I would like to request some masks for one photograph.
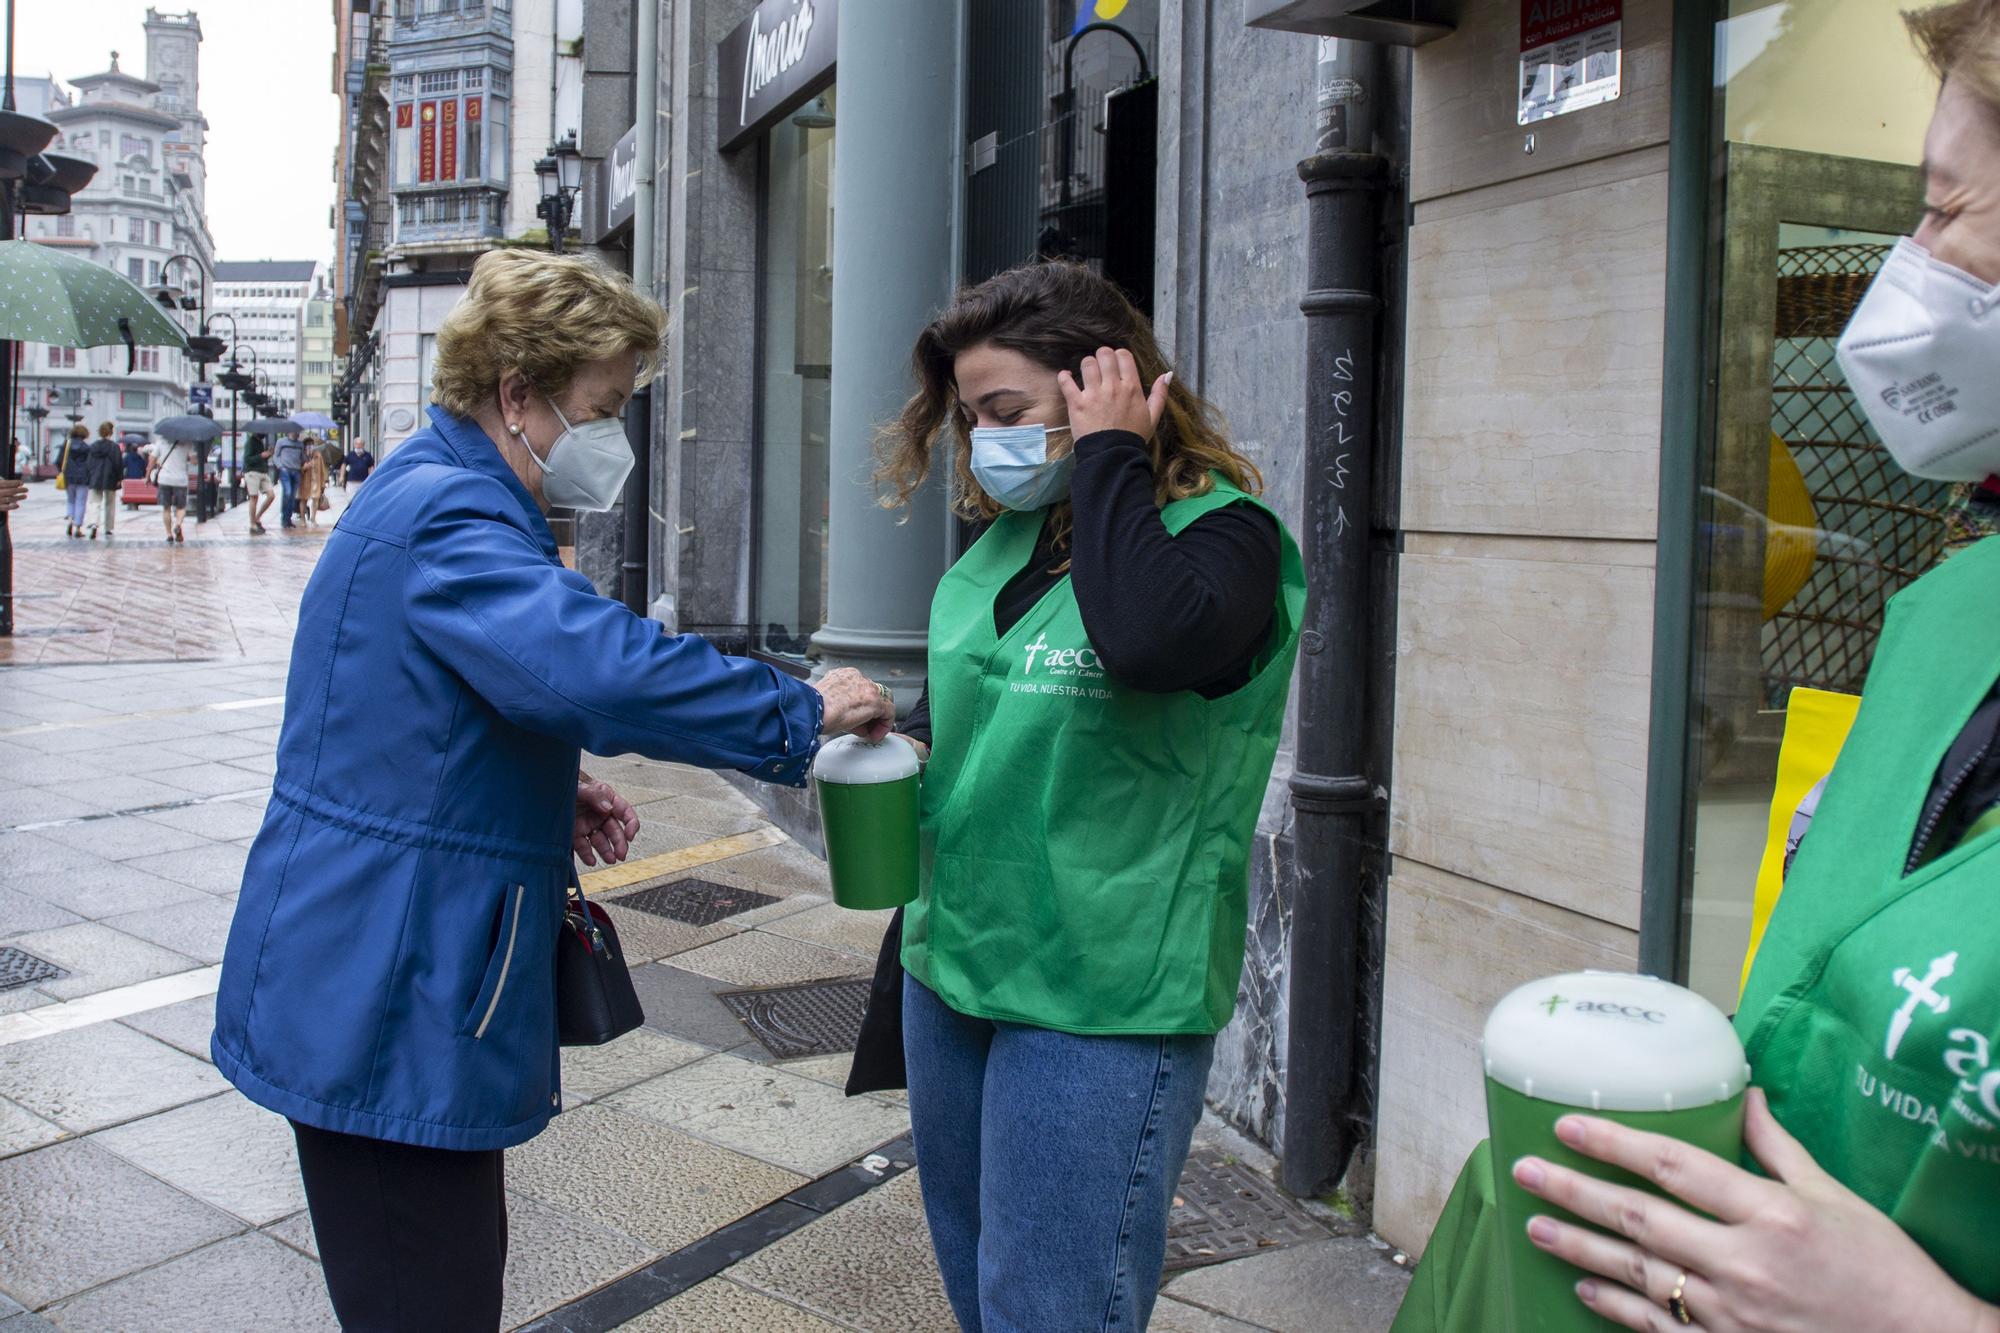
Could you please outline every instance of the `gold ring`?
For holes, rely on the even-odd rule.
[[[894,695],[892,690],[888,685],[877,682],[877,687],[883,699],[892,704],[894,703]]]
[[[1693,1321],[1684,1298],[1684,1294],[1689,1275],[1684,1271],[1679,1274],[1672,1292],[1665,1302],[1667,1311],[1684,1326],[1692,1325]]]

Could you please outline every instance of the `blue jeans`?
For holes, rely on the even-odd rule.
[[[1084,1036],[963,1016],[906,975],[903,1022],[912,1121],[926,1215],[948,1297],[965,1333],[1138,1333],[1150,1320],[1162,1272],[1169,1210],[1201,1111],[1214,1038]]]
[[[280,483],[281,527],[291,527],[296,510],[301,474],[300,470],[279,468]]]

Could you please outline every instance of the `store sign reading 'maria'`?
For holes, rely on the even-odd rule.
[[[826,87],[834,76],[838,0],[764,0],[718,47],[718,107],[720,148],[726,151],[748,141]]]

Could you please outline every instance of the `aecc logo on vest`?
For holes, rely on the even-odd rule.
[[[1045,634],[1041,634],[1035,642],[1026,646],[1026,674],[1033,677],[1039,668],[1046,674],[1084,679],[1102,679],[1106,674],[1097,651],[1090,647],[1050,649]]]

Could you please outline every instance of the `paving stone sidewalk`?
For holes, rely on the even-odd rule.
[[[94,658],[0,667],[0,1330],[284,1331],[333,1328],[286,1125],[230,1089],[207,1060],[215,970],[271,773],[287,663],[264,636],[289,635],[283,608],[234,616],[232,633],[173,640],[204,645],[196,660],[128,660],[160,649],[84,619]],[[868,976],[885,919],[832,906],[821,861],[774,829],[750,801],[713,774],[626,759],[588,761],[636,803],[644,825],[630,862],[585,881],[616,919],[647,1013],[646,1027],[602,1049],[564,1053],[564,1115],[509,1158],[510,1255],[505,1308],[507,1327],[608,1328],[581,1302],[613,1285],[713,1273],[623,1324],[635,1330],[949,1330],[954,1327],[936,1275],[907,1146],[908,1114],[900,1094],[846,1099],[844,1050],[809,1053],[816,1018],[850,1034],[858,987],[835,985],[802,1010],[796,986]],[[1384,1327],[1402,1276],[1367,1239],[1303,1230],[1289,1247],[1175,1277],[1153,1326],[1169,1333]],[[232,591],[187,548],[154,550],[149,568],[170,584],[153,605],[232,606],[241,590],[302,586],[317,539],[244,550],[245,572]],[[114,599],[82,594],[112,574],[102,551],[60,540],[22,553],[27,578],[72,587],[104,617]],[[724,1238],[761,1223],[772,1240],[735,1262],[688,1266]],[[1211,1161],[1254,1159],[1254,1149],[1207,1125],[1201,1138]],[[1278,1291],[1321,1292],[1319,1298],[1270,1303]],[[1344,1320],[1327,1323],[1326,1302],[1338,1290]],[[895,1160],[852,1167],[885,1147]]]

